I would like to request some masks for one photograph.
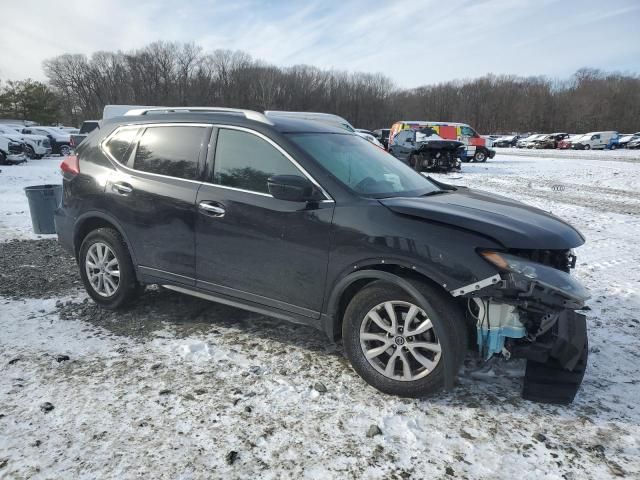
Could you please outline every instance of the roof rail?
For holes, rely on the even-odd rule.
[[[274,123],[262,113],[256,111],[241,109],[218,107],[151,107],[153,108],[145,107],[146,108],[131,109],[124,114],[125,116],[144,115],[155,112],[175,113],[180,112],[199,112],[222,113],[226,113],[243,114],[248,119],[271,125]]]

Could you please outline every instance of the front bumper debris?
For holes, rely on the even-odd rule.
[[[587,365],[588,355],[588,343],[586,321],[585,316],[574,312],[566,312],[558,322],[557,329],[547,343],[536,342],[529,351],[516,349],[511,353],[515,356],[521,356],[527,358],[527,362],[522,393],[524,399],[542,403],[561,404],[570,404],[574,399],[583,380]],[[546,361],[541,362],[544,357]]]
[[[523,260],[523,265],[518,265],[512,260],[512,272],[490,277],[450,291],[453,297],[467,298],[470,317],[476,322],[478,352],[485,361],[497,354],[509,358],[527,359],[527,364],[522,394],[525,399],[545,403],[567,404],[572,402],[581,384],[587,366],[588,348],[586,317],[575,311],[583,308],[589,293],[574,279],[564,272],[539,265],[534,279],[514,271],[521,267],[534,264]]]

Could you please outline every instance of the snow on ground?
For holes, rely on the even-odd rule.
[[[46,157],[45,159],[29,161],[20,165],[0,166],[0,239],[19,238],[33,239],[38,238],[55,238],[55,236],[49,236],[35,235],[32,230],[31,219],[23,188],[27,186],[61,183],[61,176],[59,166],[61,162],[61,157]]]
[[[0,479],[37,478],[341,478],[482,478],[563,479],[640,477],[640,338],[640,248],[639,161],[613,161],[601,154],[593,159],[510,155],[500,150],[496,158],[484,164],[464,164],[462,175],[438,175],[442,180],[497,192],[554,212],[577,226],[587,236],[587,244],[579,249],[577,275],[590,289],[590,359],[585,381],[574,403],[566,407],[539,405],[520,399],[522,365],[500,362],[482,372],[464,371],[455,390],[424,400],[399,399],[378,393],[357,377],[343,356],[341,347],[329,343],[320,332],[197,299],[151,288],[131,311],[115,314],[99,310],[73,284],[58,298],[0,298]],[[58,160],[46,160],[19,167],[3,167],[0,176],[0,240],[33,237],[22,187],[55,180]],[[380,435],[366,436],[372,424],[380,428]],[[61,266],[73,260],[60,257]],[[10,263],[0,258],[0,268]]]

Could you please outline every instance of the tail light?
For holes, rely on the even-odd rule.
[[[63,173],[68,173],[74,176],[80,174],[79,164],[79,160],[77,155],[70,155],[65,158],[65,160],[61,163],[60,168]]]

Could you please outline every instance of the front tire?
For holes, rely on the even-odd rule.
[[[25,148],[25,152],[26,156],[30,159],[34,159],[37,158],[37,154],[36,156],[34,149],[29,145],[26,145]]]
[[[589,145],[585,145],[584,149],[586,150],[590,150],[591,148],[591,146]]]
[[[110,228],[100,228],[89,233],[82,243],[79,254],[78,262],[83,283],[87,292],[96,303],[105,308],[113,310],[123,307],[130,303],[138,296],[140,288],[127,246],[119,232]]]
[[[422,171],[420,163],[420,158],[419,156],[415,154],[411,154],[409,157],[408,162],[409,166],[413,168],[416,171],[420,173]]]
[[[456,303],[447,298],[445,294],[431,285],[421,284],[421,292],[431,305],[419,305],[415,299],[401,288],[383,281],[375,281],[355,295],[346,309],[343,324],[343,341],[346,354],[357,373],[374,388],[389,394],[414,398],[427,396],[440,390],[444,384],[444,357],[452,356],[456,373],[462,363],[467,346],[467,334],[463,312]],[[436,336],[434,326],[449,339],[450,352],[442,350],[445,343]]]

